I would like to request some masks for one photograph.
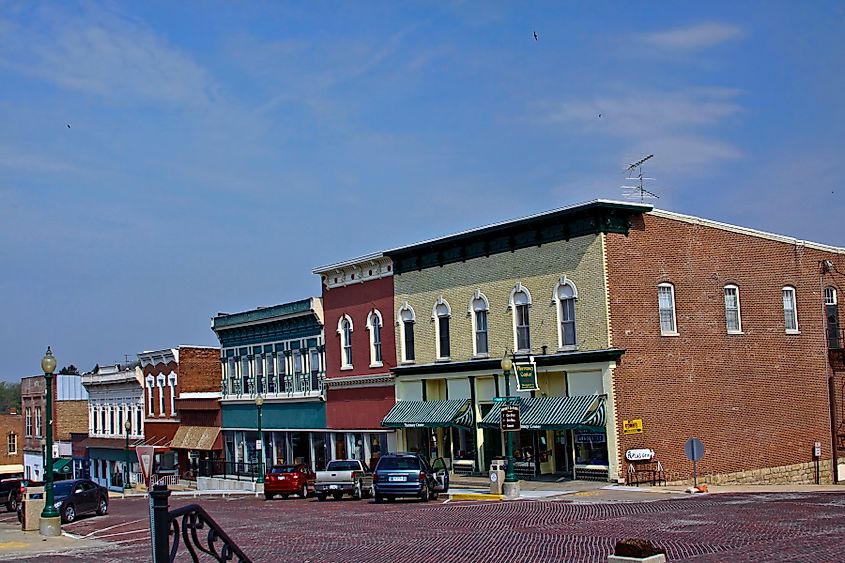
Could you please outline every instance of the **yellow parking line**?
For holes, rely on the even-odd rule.
[[[454,501],[470,500],[483,501],[498,501],[503,500],[504,496],[495,494],[473,493],[450,493],[450,499]]]

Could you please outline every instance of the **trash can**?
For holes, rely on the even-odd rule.
[[[490,493],[500,495],[502,494],[503,485],[505,477],[506,460],[497,460],[495,459],[491,462],[489,474],[490,488]]]
[[[45,490],[43,486],[38,487],[27,487],[25,490],[21,509],[22,521],[22,529],[25,531],[32,531],[39,530],[40,524],[40,517],[45,505]]]

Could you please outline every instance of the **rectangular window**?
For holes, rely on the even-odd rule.
[[[107,428],[106,424],[106,420],[107,416],[106,409],[105,407],[101,407],[100,413],[101,429],[101,434],[106,434],[106,428]]]
[[[525,304],[516,306],[516,321],[517,343],[517,350],[531,350],[530,335],[529,305]]]
[[[249,358],[246,356],[241,356],[241,379],[242,385],[241,390],[242,394],[246,395],[250,394],[250,370],[249,366],[250,362]]]
[[[34,410],[35,416],[34,425],[35,423],[35,436],[38,437],[42,436],[42,420],[41,416],[42,412],[41,407],[36,406]]]
[[[660,284],[658,289],[660,325],[662,335],[673,335],[677,334],[674,294],[674,287],[670,284]]]
[[[319,390],[320,384],[320,355],[319,351],[315,349],[310,349],[310,361],[311,383],[311,391]]]
[[[439,358],[446,358],[450,357],[450,345],[449,322],[449,317],[445,316],[438,317],[439,329]]]
[[[735,286],[728,286],[724,287],[726,323],[726,328],[729,333],[737,333],[741,332],[741,322],[739,296],[738,288]]]
[[[96,407],[93,407],[91,412],[92,422],[92,430],[93,434],[97,434],[98,432],[98,412]]]
[[[17,454],[17,434],[11,431],[8,436],[8,454],[11,455]]]
[[[784,312],[785,330],[792,333],[798,332],[798,326],[796,304],[795,293],[795,289],[791,287],[785,287],[782,291]]]
[[[255,357],[255,364],[256,376],[257,392],[259,395],[264,394],[264,365],[263,358],[259,353]]]
[[[297,374],[301,374],[303,370],[302,354],[300,350],[293,350],[294,366],[294,372]]]
[[[414,321],[404,321],[403,325],[404,327],[404,341],[405,361],[415,361],[414,336]]]
[[[488,354],[488,335],[487,310],[480,310],[475,312],[476,330],[475,340],[476,346],[476,354],[480,355],[483,354]]]
[[[569,298],[560,300],[560,308],[561,336],[561,347],[576,345],[575,330],[575,299]]]
[[[272,353],[266,353],[265,356],[265,362],[267,385],[267,393],[276,393],[276,375],[274,372],[274,358]]]
[[[142,429],[142,410],[139,406],[136,410],[136,435],[141,435],[143,434]]]
[[[31,407],[26,407],[25,411],[25,415],[26,431],[25,433],[28,437],[33,435],[32,412]]]

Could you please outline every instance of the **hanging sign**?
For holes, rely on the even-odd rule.
[[[633,419],[631,420],[623,420],[623,434],[636,434],[643,433],[643,423],[642,419]]]
[[[519,406],[502,406],[500,413],[500,423],[502,431],[521,431],[520,415]]]
[[[533,362],[525,364],[514,364],[514,368],[516,376],[517,388],[520,392],[540,390],[537,383],[536,364]]]

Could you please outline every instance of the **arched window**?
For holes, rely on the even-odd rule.
[[[441,296],[436,303],[433,310],[433,318],[435,321],[436,343],[436,355],[437,359],[449,359],[451,354],[450,345],[450,324],[451,310],[447,302]]]
[[[348,315],[344,315],[339,319],[338,326],[338,333],[340,337],[341,357],[341,369],[350,369],[353,367],[352,358],[352,340],[353,324],[351,319]]]
[[[473,340],[474,350],[474,356],[487,356],[489,352],[488,327],[488,321],[489,303],[485,295],[477,288],[470,303],[469,312],[472,322],[474,336]]]
[[[170,389],[170,416],[175,418],[176,414],[175,403],[176,393],[177,377],[176,373],[170,373],[168,377],[168,385]]]
[[[740,305],[739,288],[735,285],[726,285],[724,289],[726,328],[728,333],[742,333]]]
[[[530,322],[530,308],[532,301],[530,293],[522,284],[517,284],[511,292],[510,304],[513,314],[515,341],[515,350],[520,351],[527,352],[531,350]]]
[[[575,304],[577,297],[577,289],[572,281],[563,276],[556,285],[554,290],[553,299],[556,305],[558,320],[559,348],[574,348],[576,345],[576,339]]]
[[[148,415],[153,417],[154,413],[154,405],[153,401],[154,385],[154,378],[152,375],[148,375],[146,379],[147,395],[148,411]],[[105,424],[103,424],[103,429],[105,428]]]
[[[674,295],[674,286],[670,283],[662,283],[658,285],[658,303],[661,335],[668,336],[675,336],[678,334],[676,324],[675,300]]]
[[[406,301],[400,309],[397,317],[397,321],[399,325],[400,335],[401,358],[403,362],[412,362],[415,360],[414,337],[415,311]]]
[[[370,367],[377,367],[382,366],[382,328],[383,324],[381,315],[379,311],[374,309],[370,313],[368,317],[367,324],[370,334]]]
[[[165,416],[164,402],[164,398],[165,376],[162,374],[157,375],[158,398],[158,402],[159,416]]]

